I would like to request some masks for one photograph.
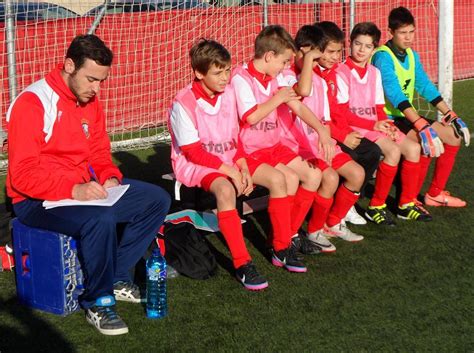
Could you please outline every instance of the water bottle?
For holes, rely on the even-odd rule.
[[[159,249],[154,249],[151,256],[146,263],[147,285],[146,295],[147,297],[147,303],[146,307],[147,317],[153,319],[162,318],[167,315],[167,304],[166,281],[167,274],[166,273],[166,260],[161,254]]]

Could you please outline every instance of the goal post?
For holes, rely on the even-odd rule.
[[[454,1],[439,1],[438,8],[439,6],[438,41],[438,84],[441,95],[449,106],[452,107],[453,99],[453,80],[454,36]]]

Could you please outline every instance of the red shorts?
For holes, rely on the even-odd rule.
[[[299,155],[292,151],[289,147],[285,146],[280,143],[278,143],[271,147],[259,150],[252,153],[251,156],[261,162],[268,164],[273,167],[280,163],[286,165],[294,159]]]
[[[227,179],[230,180],[230,178],[226,175],[222,173],[218,172],[211,172],[202,178],[201,183],[200,183],[202,188],[207,192],[211,191],[210,190],[211,185],[217,178],[222,177]],[[251,157],[247,157],[246,160],[250,175],[253,176],[253,175],[258,167],[264,163],[255,159]]]
[[[344,152],[340,152],[334,156],[331,167],[335,170],[339,169],[341,167],[345,164],[351,161],[352,161],[352,159],[349,154],[348,154]],[[329,166],[324,160],[315,158],[309,161],[311,163],[322,171],[323,171],[329,167]]]

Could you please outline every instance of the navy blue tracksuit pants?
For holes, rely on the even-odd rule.
[[[129,179],[124,179],[122,184],[130,184],[129,188],[119,201],[111,207],[91,206],[81,206],[59,207],[47,210],[42,205],[42,201],[27,199],[14,205],[14,210],[20,221],[26,225],[53,231],[68,235],[79,241],[79,253],[81,264],[85,277],[85,284],[86,290],[79,300],[84,309],[94,305],[97,298],[108,295],[113,295],[113,284],[118,281],[131,281],[130,271],[142,256],[155,237],[168,212],[170,205],[170,196],[160,187],[140,181]],[[117,224],[123,224],[121,238],[118,244],[117,229]]]

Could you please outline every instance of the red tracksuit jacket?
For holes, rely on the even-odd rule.
[[[8,194],[15,204],[27,198],[46,200],[58,200],[72,197],[72,188],[76,184],[90,181],[89,163],[94,170],[101,184],[110,177],[117,177],[120,181],[123,175],[111,160],[110,143],[105,128],[105,116],[97,97],[92,98],[87,104],[80,104],[61,76],[59,66],[43,79],[34,83],[25,89],[12,104],[7,114],[8,128],[8,146],[9,164],[6,185]]]

